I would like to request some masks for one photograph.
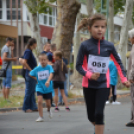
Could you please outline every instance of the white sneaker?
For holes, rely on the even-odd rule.
[[[44,119],[41,117],[40,117],[35,121],[38,122],[44,122]]]
[[[109,101],[106,101],[106,105],[110,103]]]
[[[51,108],[49,112],[48,110],[49,116],[49,118],[52,118],[53,116],[53,112],[52,114]]]
[[[114,105],[120,105],[122,103],[120,102],[116,101],[111,103]]]

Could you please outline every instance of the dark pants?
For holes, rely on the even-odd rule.
[[[37,84],[36,80],[35,80],[28,76],[27,78],[26,76],[26,82],[25,80],[26,85],[25,94],[23,106],[23,110],[25,111],[29,109],[33,110],[37,110],[37,107],[35,97],[35,92],[36,82]]]
[[[113,102],[115,102],[117,98],[116,91],[116,85],[110,85],[110,86],[112,89],[112,98]],[[109,91],[107,100],[109,100],[110,90]]]
[[[104,114],[105,102],[106,102],[109,91],[109,88],[101,89],[95,89],[87,88],[83,88],[84,96],[86,104],[88,117],[89,121],[99,125],[103,125],[104,123]]]

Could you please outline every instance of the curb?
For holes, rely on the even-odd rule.
[[[15,111],[22,110],[22,107],[17,107],[15,108],[0,108],[0,112],[8,112]],[[68,99],[68,102],[79,101],[83,102],[84,100],[84,98],[83,97],[79,97],[79,98]],[[116,95],[126,95],[130,94],[130,92],[127,92],[118,94]],[[43,103],[43,109],[45,107],[45,103]]]

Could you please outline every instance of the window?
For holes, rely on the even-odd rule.
[[[12,19],[15,20],[16,18],[16,12],[17,14],[16,7],[16,0],[12,0]],[[10,0],[6,0],[7,14],[7,20],[10,20],[11,18],[10,9],[11,11],[10,6]],[[20,0],[18,0],[18,18],[20,21],[21,17],[21,10],[20,12],[21,8],[20,10],[21,5],[20,4]]]
[[[0,19],[2,19],[2,0],[0,0]]]
[[[44,19],[43,24],[50,26],[55,26],[56,18],[56,8],[54,7],[53,6],[52,11],[49,15],[49,12],[48,14],[44,14]]]

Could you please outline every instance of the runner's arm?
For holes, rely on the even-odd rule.
[[[5,52],[3,54],[2,60],[3,58],[3,61],[16,61],[17,59],[17,57],[12,58],[8,58],[7,55],[9,53]]]
[[[112,49],[110,57],[111,57],[118,71],[118,73],[120,76],[122,83],[123,83],[127,82],[126,73],[120,58],[117,53],[115,48],[113,44],[112,47]]]
[[[30,71],[32,70],[28,64],[27,65],[27,60],[26,59],[22,59],[22,64],[23,62],[22,66],[23,64],[26,68],[27,69]]]
[[[84,60],[85,53],[83,44],[82,43],[79,49],[79,51],[77,57],[76,66],[76,70],[82,75],[88,78],[89,79],[91,79],[91,77],[93,73],[84,68],[83,65],[84,64],[88,64],[87,63],[87,60]],[[86,63],[85,63],[85,62],[86,62]]]

